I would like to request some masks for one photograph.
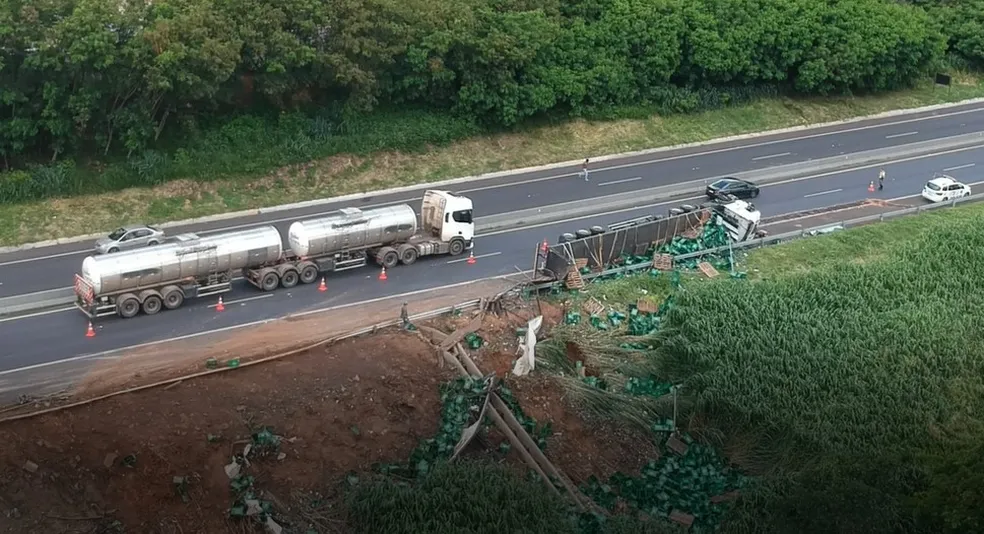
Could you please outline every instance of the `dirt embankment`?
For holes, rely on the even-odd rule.
[[[417,443],[435,433],[440,414],[439,385],[454,376],[449,366],[440,366],[434,348],[414,333],[394,328],[312,349],[281,360],[233,370],[0,425],[0,532],[26,534],[141,532],[150,534],[243,532],[242,521],[228,515],[234,499],[225,467],[255,432],[267,426],[282,439],[278,454],[254,460],[248,468],[262,499],[273,502],[276,517],[293,526],[318,525],[318,531],[345,532],[337,489],[348,472],[368,471],[373,463],[404,461]],[[633,472],[656,453],[643,440],[612,428],[589,427],[566,405],[557,386],[537,374],[506,379],[526,412],[540,421],[551,421],[554,430],[546,454],[578,484],[592,474],[604,477],[617,470]],[[482,371],[507,376],[516,353],[516,329],[537,312],[529,305],[500,317],[488,316],[479,333],[488,343],[472,354]],[[117,361],[106,365],[128,381],[157,374],[165,376],[163,368],[134,370]],[[270,349],[253,336],[220,350],[239,356]],[[428,323],[449,333],[470,318],[441,317]],[[545,330],[561,318],[561,311],[544,306]],[[198,354],[184,362],[200,370],[204,356]],[[120,381],[93,380],[99,390]]]

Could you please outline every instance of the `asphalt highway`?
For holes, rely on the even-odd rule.
[[[264,293],[241,281],[224,298],[226,310],[220,313],[214,310],[215,301],[211,298],[188,302],[179,310],[162,312],[155,316],[138,316],[132,319],[104,318],[97,323],[98,333],[95,338],[85,338],[87,318],[75,308],[48,311],[22,317],[0,319],[0,373],[8,375],[10,370],[161,340],[329,307],[515,272],[530,269],[534,247],[544,239],[554,242],[561,233],[597,224],[604,225],[649,213],[661,213],[681,203],[701,201],[701,197],[689,197],[646,207],[535,227],[494,232],[477,240],[475,251],[477,264],[469,265],[461,258],[440,257],[421,259],[416,266],[392,268],[386,281],[377,280],[378,270],[372,267],[327,276],[328,293],[320,293],[314,285]],[[822,176],[801,178],[766,186],[755,203],[766,217],[845,203],[868,198],[895,199],[917,195],[928,177],[943,170],[978,189],[984,187],[984,147],[933,158],[918,159],[898,166],[886,166],[887,176],[885,191],[867,192],[868,182],[877,177],[877,168],[831,173]],[[903,203],[916,204],[925,202],[918,198],[906,198]]]
[[[591,165],[590,182],[577,177],[578,167],[544,170],[512,176],[483,179],[451,188],[472,197],[478,217],[654,187],[710,178],[741,172],[936,139],[984,130],[984,104],[973,104],[924,113],[864,121],[843,125],[712,144],[651,154],[618,158]],[[91,250],[91,243],[83,242],[0,254],[0,298],[70,286],[82,260]],[[389,195],[368,195],[361,201],[308,207],[287,211],[169,229],[170,234],[192,231],[206,233],[273,223],[284,233],[292,221],[322,214],[346,206],[374,206],[407,202],[417,204],[426,185],[418,190]]]

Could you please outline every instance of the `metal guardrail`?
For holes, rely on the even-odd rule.
[[[874,222],[883,222],[888,220],[945,208],[951,208],[963,204],[967,204],[984,201],[984,194],[978,194],[952,200],[947,202],[907,208],[884,213],[841,221],[790,232],[783,233],[681,255],[674,256],[674,262],[684,261],[729,251],[763,247],[797,239],[819,235],[833,228],[841,227],[845,229]],[[629,273],[652,268],[650,262],[645,262],[582,275],[582,279],[586,281],[601,277]],[[534,285],[536,290],[552,288],[562,285],[564,280]]]

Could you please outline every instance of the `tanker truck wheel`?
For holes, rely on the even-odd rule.
[[[456,238],[452,239],[449,245],[449,255],[456,256],[461,254],[464,252],[465,246],[464,239]]]
[[[280,283],[283,288],[289,288],[293,287],[297,285],[299,280],[299,276],[297,271],[293,269],[286,269],[281,275],[280,279]]]
[[[408,244],[404,244],[399,247],[398,254],[401,262],[405,265],[411,265],[417,261],[419,253],[415,246]]]
[[[137,315],[140,309],[140,303],[134,294],[126,294],[121,296],[116,305],[118,315],[123,318],[131,318]]]
[[[300,271],[300,279],[301,283],[306,284],[314,283],[317,279],[319,274],[319,270],[317,266],[311,263],[302,264]]]
[[[261,275],[260,284],[262,290],[267,291],[273,291],[279,286],[280,280],[276,272],[270,270]]]
[[[158,313],[162,308],[162,301],[160,297],[156,295],[151,295],[146,297],[144,301],[142,306],[144,313],[148,315],[152,315]]]
[[[173,286],[165,287],[162,293],[164,307],[170,310],[178,309],[183,303],[184,295],[180,288]]]
[[[383,247],[376,253],[376,262],[386,268],[392,269],[399,263],[400,257],[396,250],[391,247]]]

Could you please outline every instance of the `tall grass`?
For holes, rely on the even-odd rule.
[[[695,285],[678,296],[677,304],[665,318],[657,352],[663,377],[683,383],[707,425],[755,450],[761,471],[768,475],[755,496],[759,502],[741,507],[731,527],[740,532],[917,532],[909,505],[950,437],[980,428],[984,411],[984,342],[979,319],[984,311],[984,233],[980,231],[984,218],[964,220],[921,236],[867,264],[845,262],[751,283],[726,280]]]
[[[298,112],[266,115],[240,115],[204,123],[188,123],[170,139],[164,139],[156,148],[114,159],[99,165],[78,165],[72,159],[49,165],[36,165],[20,170],[0,173],[0,203],[11,203],[120,190],[125,188],[156,186],[179,178],[206,181],[243,177],[257,177],[276,168],[340,154],[364,155],[383,150],[414,152],[469,137],[482,132],[476,122],[451,115],[415,110],[405,110],[359,115],[345,115],[328,111],[307,114]]]

